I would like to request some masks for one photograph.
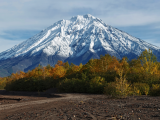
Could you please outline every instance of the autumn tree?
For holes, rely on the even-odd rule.
[[[46,67],[47,70],[49,70],[53,68],[49,63]]]
[[[60,78],[65,76],[66,72],[66,70],[64,66],[65,65],[62,61],[58,61],[56,65],[54,67],[50,72],[52,75],[54,79]]]
[[[64,62],[64,67],[67,71],[68,70],[70,66],[69,65],[68,60],[65,64]]]
[[[156,62],[157,62],[157,57],[153,54],[151,49],[148,50],[148,51],[145,49],[138,58],[141,62],[143,66],[145,64],[147,63],[145,62],[149,62],[150,64]]]
[[[155,81],[156,78],[159,72],[158,71],[157,57],[153,54],[151,49],[150,48],[147,52],[147,50],[143,51],[139,57],[138,58],[140,61],[142,65],[142,67],[140,68],[142,72],[141,72],[143,75],[144,82],[151,82],[148,84],[150,84],[154,81]]]

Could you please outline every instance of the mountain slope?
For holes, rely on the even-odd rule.
[[[109,54],[116,57],[120,59],[125,56],[126,56],[130,59],[136,58],[143,51],[150,48],[153,52],[158,58],[160,61],[159,51],[160,53],[160,48],[150,44],[144,41],[134,37],[122,31],[108,25],[104,23],[100,19],[88,14],[83,16],[77,16],[73,17],[69,20],[61,20],[55,23],[46,29],[41,31],[40,33],[25,41],[20,44],[13,47],[4,52],[0,53],[0,69],[2,69],[8,72],[7,76],[13,72],[21,70],[26,72],[27,71],[33,69],[40,64],[43,66],[49,65],[54,66],[58,60],[67,61],[77,64],[81,63],[85,64],[89,59],[94,58],[98,58],[102,55]]]

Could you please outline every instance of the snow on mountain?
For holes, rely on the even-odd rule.
[[[102,47],[107,50],[115,52],[120,51],[123,53],[130,53],[128,52],[133,51],[138,55],[143,51],[140,49],[144,49],[153,48],[159,50],[160,48],[157,47],[149,44],[141,40],[131,36],[121,31],[103,23],[100,19],[88,14],[88,15],[72,17],[70,20],[61,20],[52,25],[38,34],[27,40],[18,45],[17,45],[10,49],[1,53],[0,54],[0,59],[6,59],[12,57],[22,56],[30,51],[30,55],[33,55],[40,51],[42,51],[48,55],[51,55],[58,54],[62,56],[67,57],[74,55],[78,57],[84,53],[88,50],[89,50],[93,52],[99,51],[101,46]],[[138,46],[138,49],[134,49],[137,48]]]
[[[50,64],[53,66],[56,62],[59,59],[79,64],[79,62],[85,63],[91,58],[98,58],[101,54],[103,55],[108,53],[113,56],[115,56],[120,59],[124,56],[126,56],[130,59],[134,58],[139,55],[146,49],[150,49],[157,55],[159,55],[160,49],[159,47],[150,44],[144,41],[134,37],[122,31],[110,26],[106,24],[100,19],[93,16],[89,14],[81,16],[80,15],[72,17],[70,20],[61,20],[55,23],[46,29],[41,31],[41,32],[25,41],[20,44],[13,47],[1,53],[0,54],[0,65],[3,69],[4,61],[9,59],[12,60],[18,58],[19,61],[14,60],[14,64],[12,67],[13,69],[16,68],[15,70],[28,70],[34,64],[39,64],[37,63],[33,63],[30,58],[36,58],[37,60],[41,58],[43,60],[38,62],[44,65],[51,63]],[[31,61],[28,62],[29,66],[24,65],[26,60]],[[20,69],[20,63],[24,63],[21,66],[26,66],[21,68]],[[45,55],[46,60],[43,59]],[[52,64],[51,61],[55,61]],[[38,58],[37,56],[42,56]]]

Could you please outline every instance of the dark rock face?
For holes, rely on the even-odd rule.
[[[39,64],[43,66],[47,66],[49,63],[52,67],[53,66],[58,62],[56,61],[60,60],[64,61],[65,59],[66,58],[57,55],[51,56],[47,56],[46,54],[42,53],[40,54],[35,56],[31,56],[19,57],[3,60],[0,61],[0,69],[1,73],[0,76],[3,77],[10,75],[11,73],[15,73],[21,71],[28,72],[26,71],[31,70],[38,66]]]

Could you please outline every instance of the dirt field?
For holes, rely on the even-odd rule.
[[[24,92],[7,92],[3,90],[0,90],[0,120],[120,120],[160,120],[160,97],[140,96],[134,96],[123,99],[111,99],[104,95],[90,94],[85,94],[63,93],[56,93],[53,91],[48,91],[44,93]]]

